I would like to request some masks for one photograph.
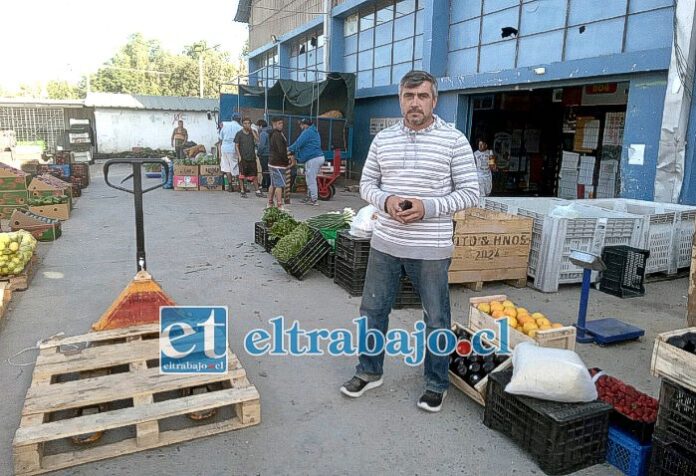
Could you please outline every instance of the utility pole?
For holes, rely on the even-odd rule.
[[[203,99],[203,92],[204,87],[203,80],[203,53],[204,52],[200,51],[198,60],[199,66],[199,97]]]
[[[330,61],[331,35],[332,35],[331,26],[332,19],[331,14],[331,0],[324,0],[324,9],[323,7],[324,15],[324,41],[323,62],[325,71],[331,71],[330,65]]]

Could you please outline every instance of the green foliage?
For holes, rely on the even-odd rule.
[[[46,90],[49,99],[79,99],[85,97],[85,90],[83,86],[70,83],[66,81],[56,80],[47,81]]]
[[[281,263],[286,263],[296,256],[302,249],[312,238],[312,229],[303,223],[301,223],[295,227],[293,231],[279,240],[272,251],[272,255]]]

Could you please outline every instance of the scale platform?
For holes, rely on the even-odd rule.
[[[595,320],[587,321],[585,327],[586,333],[590,335],[597,344],[602,345],[607,345],[630,340],[636,340],[645,334],[644,330],[632,325],[623,322],[614,318],[604,318]]]

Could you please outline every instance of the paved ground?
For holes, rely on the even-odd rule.
[[[146,195],[146,239],[150,271],[178,303],[194,305],[227,304],[231,312],[231,344],[261,395],[262,423],[256,427],[86,465],[59,473],[66,475],[109,474],[147,475],[152,474],[472,474],[542,474],[536,465],[510,442],[481,424],[482,408],[459,392],[451,390],[442,413],[430,416],[414,407],[422,388],[422,369],[407,367],[395,359],[387,361],[385,385],[362,399],[349,401],[338,393],[339,385],[353,374],[354,359],[329,357],[297,358],[268,357],[252,358],[242,351],[243,335],[252,328],[268,325],[267,320],[278,315],[300,320],[304,328],[347,326],[357,314],[359,302],[316,271],[301,283],[286,275],[273,258],[253,244],[253,222],[259,220],[264,200],[220,193],[188,193],[159,190]],[[6,362],[9,357],[60,331],[68,335],[84,334],[135,274],[132,198],[104,185],[99,167],[93,167],[93,183],[79,201],[73,218],[64,224],[64,236],[56,243],[39,245],[44,260],[29,290],[14,295],[10,311],[0,323],[0,475],[12,474],[11,441],[18,424],[36,353],[33,349]],[[656,396],[659,382],[648,374],[654,335],[684,325],[687,279],[649,284],[646,296],[626,301],[593,291],[590,316],[615,316],[648,329],[643,341],[609,348],[585,346],[578,350],[589,366],[598,366]],[[554,320],[571,323],[576,313],[579,287],[571,286],[549,295],[492,284],[484,289],[485,294],[506,293],[521,304],[544,311]],[[314,208],[294,204],[293,211],[300,218],[346,206],[361,207],[358,194],[342,193],[335,200]],[[419,311],[394,311],[392,326],[410,328]],[[454,319],[465,319],[458,304],[475,293],[453,287]],[[619,474],[606,465],[588,469],[580,474]]]

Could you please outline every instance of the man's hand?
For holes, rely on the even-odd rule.
[[[396,195],[393,195],[388,197],[385,204],[385,208],[387,212],[394,220],[398,221],[403,224],[407,222],[398,215],[403,212],[400,205],[405,199]]]
[[[409,198],[408,200],[411,204],[410,208],[406,210],[401,210],[400,206],[397,214],[397,219],[402,223],[409,223],[414,222],[420,220],[424,217],[425,212],[424,205],[422,201],[416,198]]]

